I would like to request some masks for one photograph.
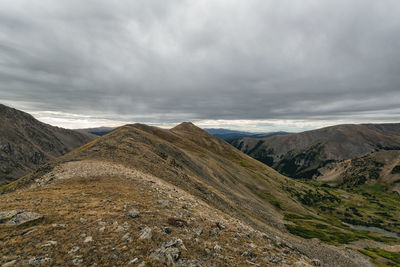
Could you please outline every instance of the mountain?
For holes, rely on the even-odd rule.
[[[116,127],[108,127],[102,126],[104,127],[89,128],[79,129],[75,129],[75,131],[83,133],[88,133],[93,134],[98,136],[102,136],[112,131]]]
[[[204,130],[211,134],[212,134],[228,142],[229,142],[236,139],[255,135],[256,133],[240,131],[226,129],[220,128],[205,128]]]
[[[396,163],[396,153],[390,151],[400,151],[400,124],[363,124],[359,125],[340,125],[299,133],[295,133],[282,136],[276,136],[265,138],[255,138],[247,137],[233,142],[233,145],[245,153],[274,168],[283,174],[296,178],[316,178],[324,176],[323,180],[343,180],[355,184],[340,175],[345,172],[338,169],[354,169],[354,164],[367,167],[359,163],[368,157],[372,160],[375,158],[384,158],[381,154],[386,154],[390,158],[395,157],[387,163],[383,162],[367,166],[382,168],[381,164],[390,166]],[[350,165],[342,162],[350,160]],[[365,182],[368,179],[360,179]]]
[[[283,135],[288,134],[288,133],[280,131],[281,132],[260,133],[256,133],[239,131],[220,128],[205,128],[204,130],[211,134],[212,134],[224,140],[229,143],[231,143],[238,139],[240,139],[246,137],[258,137],[256,138],[268,137],[276,135]]]
[[[80,146],[93,140],[95,136],[84,133],[79,133],[74,131],[56,127],[40,122],[27,113],[0,104],[0,186],[8,183],[28,173],[48,161],[64,154]]]
[[[396,244],[396,239],[383,233],[371,233],[351,228],[340,221],[353,216],[342,211],[351,207],[360,213],[372,214],[365,224],[381,215],[372,213],[371,209],[391,218],[399,218],[399,208],[379,207],[374,204],[363,207],[369,197],[330,188],[321,188],[290,179],[236,149],[225,142],[190,123],[183,123],[169,130],[138,124],[123,126],[71,152],[44,165],[36,171],[0,189],[0,210],[11,219],[4,224],[14,225],[22,220],[14,217],[29,217],[25,214],[28,210],[31,217],[42,219],[25,227],[7,228],[0,227],[0,238],[5,243],[0,252],[4,257],[0,261],[33,262],[51,262],[55,264],[110,265],[125,265],[131,262],[136,264],[144,262],[151,266],[229,266],[233,265],[246,266],[256,265],[263,266],[289,265],[302,266],[373,266],[366,257],[357,252],[364,243],[356,243],[345,249],[339,245],[362,239],[377,240],[388,246]],[[399,231],[397,221],[384,220],[379,226],[392,231]],[[374,199],[385,207],[386,199]],[[350,199],[344,199],[339,196],[345,192]],[[392,198],[391,206],[399,200]]]
[[[319,173],[318,180],[333,184],[334,185],[347,187],[349,188],[367,183],[376,182],[389,186],[391,190],[400,193],[400,150],[380,150],[378,151],[369,153],[369,154],[352,159],[332,162],[319,169]]]

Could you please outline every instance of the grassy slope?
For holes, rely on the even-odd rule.
[[[205,203],[195,199],[185,192],[165,183],[157,178],[135,173],[125,176],[126,169],[113,165],[95,161],[90,163],[72,162],[62,172],[72,172],[72,178],[55,181],[51,184],[24,191],[18,191],[0,196],[0,210],[24,209],[45,214],[45,219],[38,224],[25,227],[0,227],[0,238],[2,245],[0,249],[0,264],[16,260],[15,266],[26,266],[28,261],[35,257],[46,257],[51,259],[53,265],[59,266],[72,265],[88,266],[95,264],[102,266],[114,265],[125,266],[134,258],[138,258],[137,264],[144,261],[150,266],[161,266],[161,263],[150,257],[151,253],[161,246],[166,241],[178,238],[182,240],[185,248],[180,249],[180,259],[193,260],[199,259],[204,263],[208,262],[220,266],[247,265],[252,261],[263,266],[269,265],[269,258],[275,254],[284,255],[281,251],[285,250],[285,260],[290,264],[300,260],[300,255],[284,246],[280,247],[273,244],[260,233],[228,215],[209,206]],[[152,238],[139,240],[140,232],[146,227],[152,228]],[[182,227],[169,223],[171,218],[178,218],[187,223]],[[141,213],[137,218],[127,217],[127,213],[132,207]],[[113,173],[103,176],[95,175],[99,169],[103,172],[102,168],[113,169]],[[224,227],[219,234],[210,236],[209,232],[217,228],[216,221]],[[199,228],[203,231],[196,237],[194,230]],[[221,247],[222,251],[214,251],[216,243]],[[168,206],[160,205],[160,200],[169,202]],[[245,251],[252,251],[248,256],[241,256]],[[91,237],[93,241],[85,242],[86,237]],[[52,245],[46,246],[47,241],[53,241]]]
[[[379,235],[357,231],[343,225],[337,212],[358,205],[358,192],[352,194],[354,201],[347,203],[338,195],[343,192],[330,188],[321,188],[316,185],[310,185],[284,177],[272,169],[242,153],[220,140],[190,124],[183,124],[169,131],[144,125],[130,125],[122,127],[80,148],[50,164],[45,166],[19,183],[18,186],[22,186],[50,171],[59,164],[65,162],[94,159],[118,163],[151,174],[175,185],[222,211],[246,221],[258,229],[279,235],[275,228],[285,231],[287,227],[290,232],[308,238],[317,237],[327,243],[336,244],[345,243],[360,238],[369,238],[391,242],[391,240]],[[339,254],[332,258],[332,251],[321,245],[314,247],[309,243],[303,243],[285,236],[311,255],[317,249],[321,249],[319,256],[340,262]],[[374,207],[365,206],[365,210],[372,212]],[[393,216],[398,216],[398,209],[394,209]],[[368,198],[361,199],[367,203]],[[282,220],[285,215],[286,221]]]

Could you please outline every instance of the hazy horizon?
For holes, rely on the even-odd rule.
[[[258,132],[284,131],[297,132],[345,123],[384,123],[397,122],[400,117],[399,99],[400,39],[398,32],[400,28],[400,1],[330,1],[312,0],[296,2],[287,0],[249,1],[146,1],[122,2],[98,1],[43,1],[36,3],[29,1],[6,1],[0,2],[0,102],[29,113],[41,121],[66,128],[89,128],[103,126],[115,126],[137,122],[164,127],[171,127],[183,121],[191,121],[202,128],[221,128]]]

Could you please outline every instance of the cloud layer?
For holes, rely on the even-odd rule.
[[[261,124],[266,121],[289,121],[326,123],[340,121],[360,122],[369,121],[395,121],[400,114],[400,34],[400,3],[396,0],[335,1],[307,0],[301,1],[279,0],[225,0],[191,1],[187,0],[89,1],[71,0],[59,1],[45,0],[38,2],[14,0],[0,2],[0,99],[18,108],[35,112],[38,117],[46,117],[45,111],[77,114],[104,121],[134,121],[165,124],[194,119],[200,123],[230,121],[234,124],[245,121]]]

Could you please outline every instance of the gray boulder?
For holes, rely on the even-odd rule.
[[[44,216],[43,215],[38,213],[21,210],[12,210],[10,211],[0,212],[0,224],[12,226],[17,226],[36,222],[44,218]]]

